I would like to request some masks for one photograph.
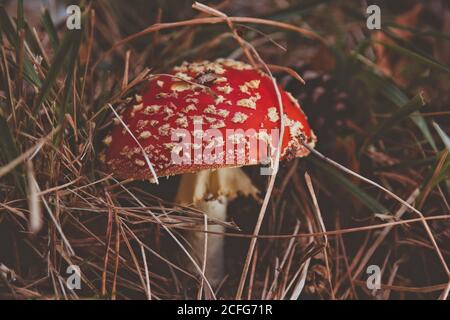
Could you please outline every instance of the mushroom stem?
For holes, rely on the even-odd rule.
[[[207,230],[215,233],[207,233],[206,263],[205,276],[210,282],[212,286],[217,286],[223,278],[225,274],[224,255],[224,236],[216,233],[225,233],[225,226],[209,222]],[[208,217],[208,219],[213,219],[222,221],[226,221],[228,201],[225,197],[221,197],[218,199],[200,201],[195,207],[204,212]],[[188,236],[195,256],[201,267],[203,264],[205,240],[206,238],[204,233],[196,232]]]
[[[207,230],[214,233],[208,233],[207,240],[206,265],[205,276],[213,286],[217,286],[223,279],[225,275],[224,248],[224,236],[216,233],[224,233],[226,228],[222,225],[217,223],[219,221],[225,222],[227,217],[227,207],[229,202],[239,194],[247,196],[250,195],[256,198],[258,192],[247,175],[239,168],[224,168],[215,170],[204,170],[197,173],[190,173],[182,176],[175,202],[186,206],[191,205],[205,213],[209,220]],[[190,244],[191,248],[191,254],[202,267],[205,247],[205,234],[201,232],[188,232],[186,237]],[[188,268],[195,272],[194,265]]]

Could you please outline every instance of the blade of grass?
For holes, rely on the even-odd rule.
[[[6,88],[4,89],[6,92],[7,100],[9,107],[9,109],[14,119],[15,119],[14,100],[13,101],[12,85],[9,71],[8,64],[5,51],[3,45],[0,50],[1,62],[3,65],[4,70],[3,79]],[[6,115],[6,110],[7,109],[3,110]]]
[[[362,202],[366,207],[375,213],[385,213],[390,211],[386,208],[374,198],[368,194],[363,190],[355,184],[345,177],[337,170],[331,166],[322,162],[323,161],[313,158],[309,157],[305,159],[319,170],[326,173],[335,182],[342,187],[356,198]]]
[[[425,103],[421,95],[417,94],[414,98],[410,100],[396,111],[389,118],[382,122],[372,130],[372,132],[369,137],[360,149],[361,154],[367,147],[369,145],[377,139],[388,133],[397,123],[401,121],[412,113],[416,111],[421,107],[425,105]]]
[[[448,158],[440,174],[436,177],[436,181],[433,182],[433,187],[439,183],[444,182],[441,184],[447,195],[447,197],[450,197],[450,182],[447,178],[448,178],[448,173],[450,169],[450,161]],[[432,122],[435,129],[438,133],[449,153],[450,153],[450,138],[441,128],[436,122]],[[445,178],[445,183],[444,181]]]
[[[26,42],[31,52],[36,56],[42,56],[43,58],[40,62],[41,66],[47,69],[48,67],[46,59],[46,52],[43,52],[44,48],[39,45],[37,37],[36,39],[37,34],[34,33],[27,23],[25,23],[25,36]]]
[[[17,32],[11,20],[4,7],[0,5],[0,28],[7,39],[17,51],[19,47],[19,39],[17,36]],[[23,62],[24,74],[25,78],[33,85],[40,86],[41,82],[29,58],[25,56]],[[12,66],[17,69],[16,64],[12,63]]]
[[[448,155],[449,151],[445,150],[440,155],[437,160],[434,166],[432,171],[426,176],[421,185],[421,192],[418,198],[417,204],[419,208],[423,207],[426,199],[430,194],[433,189],[440,183],[445,181],[444,179],[448,178],[448,174],[450,166],[450,160],[448,159]],[[443,189],[447,195],[446,198],[450,194],[448,190],[448,183],[443,183],[442,185]]]
[[[23,0],[18,0],[17,11],[17,29],[18,31],[24,29],[25,24],[24,19],[24,11]]]
[[[71,30],[67,31],[54,57],[50,68],[47,73],[46,78],[41,88],[35,104],[33,110],[34,114],[36,114],[39,108],[46,99],[50,91],[54,86],[56,82],[57,77],[64,67],[66,60],[68,56],[72,56],[70,53],[72,49],[78,42],[78,38],[81,32],[80,30]]]
[[[402,46],[396,44],[379,41],[375,41],[373,42],[378,43],[396,52],[413,59],[421,64],[429,67],[446,73],[450,75],[450,68],[432,58],[416,52]]]
[[[18,45],[16,48],[16,62],[18,69],[16,76],[16,90],[18,99],[20,99],[22,95],[22,84],[24,64],[24,58],[25,36],[25,27],[24,29],[25,24],[24,19],[23,4],[23,0],[19,0],[17,7],[17,33]]]
[[[0,108],[0,159],[5,165],[15,159],[18,155],[18,151],[16,142],[11,132],[10,128],[6,119],[3,115],[2,108]],[[25,182],[23,176],[23,166],[18,166],[11,171],[11,176],[13,177],[16,186],[21,195],[25,195]]]
[[[54,50],[57,50],[59,46],[59,38],[56,29],[52,20],[48,9],[46,8],[42,14],[41,19],[42,25],[43,25],[46,32],[49,37],[51,45]]]
[[[384,78],[377,74],[372,70],[365,70],[357,77],[366,83],[370,87],[378,91],[386,98],[399,108],[407,104],[409,100],[407,96],[396,86],[389,80]],[[412,112],[410,116],[425,138],[433,149],[435,151],[437,151],[437,147],[429,129],[425,119],[417,112]]]
[[[429,36],[437,38],[444,40],[450,41],[450,35],[445,33],[434,30],[425,29],[421,29],[399,24],[394,22],[384,22],[384,26],[390,27],[395,29],[406,30],[411,32],[418,36]]]
[[[441,128],[436,122],[433,122],[433,125],[435,129],[439,135],[442,140],[444,144],[450,153],[450,138]]]
[[[77,37],[73,40],[75,41],[72,46],[68,59],[68,70],[64,86],[64,92],[63,97],[62,104],[58,111],[58,123],[62,126],[68,107],[70,98],[72,95],[73,90],[75,90],[76,84],[73,82],[76,65],[78,57],[79,49],[81,44],[82,34],[77,32]],[[61,141],[64,130],[61,130],[59,136],[58,134],[57,143]]]

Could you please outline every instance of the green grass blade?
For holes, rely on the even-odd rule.
[[[444,40],[449,41],[450,41],[450,35],[445,33],[441,32],[435,30],[421,29],[399,24],[394,22],[386,22],[383,24],[387,27],[390,27],[394,29],[406,30],[411,32],[418,36],[430,36]]]
[[[63,103],[61,108],[59,111],[59,119],[60,125],[64,119],[64,116],[67,111],[67,106],[68,106],[72,91],[72,81],[73,79],[75,66],[78,58],[78,54],[81,43],[81,33],[77,33],[77,36],[73,45],[71,49],[68,60],[68,71],[65,82],[65,87],[63,97]],[[59,131],[62,132],[63,130]]]
[[[43,56],[44,54],[35,37],[30,27],[26,22],[25,25],[25,38],[28,45],[31,51],[35,56],[39,55]],[[48,68],[48,67],[45,60],[43,58],[40,65],[46,69]]]
[[[59,46],[59,38],[57,32],[57,31],[52,20],[49,12],[48,9],[45,9],[41,17],[41,21],[48,35],[53,49],[56,50]]]
[[[364,151],[368,145],[369,145],[374,141],[389,132],[394,126],[396,124],[401,121],[412,113],[416,111],[421,107],[425,105],[425,104],[420,94],[418,94],[395,112],[387,119],[379,124],[372,132],[372,133],[363,145],[360,151]]]
[[[18,39],[17,38],[17,32],[8,14],[3,6],[0,6],[0,27],[10,43],[14,46],[17,46]]]
[[[450,138],[441,128],[436,122],[433,122],[433,125],[435,129],[439,135],[442,140],[444,144],[450,153]]]
[[[447,154],[447,159],[443,165],[441,169],[436,175],[433,169],[426,175],[421,184],[421,192],[418,197],[417,200],[418,203],[422,202],[424,195],[424,187],[429,185],[429,190],[434,189],[439,183],[447,200],[450,196],[450,192],[449,179],[448,180],[450,169],[450,160]],[[437,167],[441,159],[438,157],[433,168]],[[442,156],[442,153],[439,155]]]
[[[49,69],[36,101],[33,112],[36,114],[38,109],[42,104],[45,100],[50,91],[54,86],[56,82],[58,74],[64,69],[64,67],[66,60],[78,38],[81,32],[82,31],[78,30],[67,31],[52,61],[50,69]]]
[[[16,24],[17,28],[17,33],[18,45],[16,48],[16,64],[18,65],[18,69],[15,76],[17,96],[19,100],[22,95],[23,86],[23,82],[25,50],[25,26],[23,6],[23,0],[19,0],[17,7],[17,20]]]
[[[370,210],[375,213],[385,213],[390,211],[380,203],[378,201],[341,174],[340,172],[333,167],[329,165],[324,163],[320,160],[315,159],[310,157],[305,159],[314,165],[318,169],[322,172],[326,173],[336,184],[342,187],[359,200]]]
[[[24,29],[25,25],[24,17],[24,13],[23,0],[19,0],[18,2],[17,9],[17,30],[21,30]]]
[[[17,51],[19,48],[19,44],[17,31],[14,26],[6,11],[4,7],[0,6],[0,28],[3,34],[6,38],[14,47]],[[28,57],[25,56],[23,61],[24,65],[24,78],[29,82],[34,85],[39,86],[41,85],[41,81]],[[17,69],[16,63],[12,63],[13,68]]]
[[[450,68],[444,65],[432,58],[418,53],[411,50],[407,48],[400,46],[396,44],[387,43],[380,41],[375,41],[375,43],[378,43],[396,52],[413,59],[419,63],[429,67],[446,73],[450,75]]]
[[[18,152],[17,146],[7,121],[3,114],[3,109],[5,108],[0,108],[0,161],[5,165],[13,160],[18,157],[19,153]],[[25,186],[25,182],[21,170],[21,166],[17,166],[6,176],[12,176],[15,182],[15,184],[21,194],[24,195]]]
[[[431,172],[424,180],[422,186],[429,184],[431,187],[431,189],[435,188],[439,183],[448,199],[450,196],[450,180],[448,179],[450,170],[450,160],[447,153],[447,159],[439,173],[436,175]],[[433,122],[433,126],[442,140],[446,149],[450,153],[450,138],[442,129],[436,122]],[[440,160],[440,156],[436,160],[436,167]],[[424,196],[421,193],[420,197]]]
[[[360,78],[364,81],[371,87],[378,91],[386,98],[399,108],[407,104],[409,100],[407,96],[396,86],[391,82],[373,72],[373,70],[366,70],[361,73]],[[421,116],[419,112],[414,112],[409,115],[413,121],[422,133],[424,137],[433,149],[433,150],[437,152],[436,144],[430,131],[425,119]]]

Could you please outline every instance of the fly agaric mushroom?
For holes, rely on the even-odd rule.
[[[247,64],[229,59],[219,59],[213,62],[206,61],[183,64],[173,69],[171,73],[154,76],[121,115],[122,121],[115,121],[117,125],[104,140],[108,146],[104,159],[109,167],[118,177],[153,180],[153,175],[143,155],[142,148],[151,162],[158,177],[183,174],[176,197],[176,202],[183,205],[192,205],[206,213],[213,223],[207,229],[216,233],[224,233],[224,226],[213,221],[226,221],[227,203],[239,194],[256,197],[258,191],[252,184],[250,179],[239,167],[261,163],[268,159],[267,146],[273,150],[279,144],[272,139],[280,128],[279,100],[271,78]],[[310,152],[302,143],[314,147],[316,139],[298,102],[287,92],[279,88],[284,111],[285,128],[280,153],[280,160],[306,156]],[[211,283],[217,284],[224,276],[223,245],[223,235],[213,234],[208,237],[206,264],[206,275]],[[189,237],[193,255],[199,263],[203,260],[204,234],[192,231]],[[123,128],[124,123],[129,130]]]

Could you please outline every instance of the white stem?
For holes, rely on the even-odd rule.
[[[251,181],[245,173],[239,168],[221,168],[223,169],[201,171],[197,173],[186,174],[182,176],[175,202],[187,206],[193,206],[206,214],[208,219],[207,230],[213,233],[195,232],[187,232],[186,237],[192,248],[191,254],[201,267],[206,262],[205,273],[206,277],[213,286],[217,286],[223,279],[225,275],[224,252],[224,236],[216,233],[225,233],[225,227],[217,222],[225,222],[227,217],[227,210],[228,202],[235,198],[239,194],[246,196],[250,196],[257,197],[258,190],[252,185]],[[185,266],[195,273],[190,263]],[[205,255],[207,261],[202,261]]]
[[[192,247],[196,257],[199,261],[200,265],[206,264],[205,274],[211,285],[216,286],[221,282],[225,274],[224,255],[224,236],[222,235],[209,233],[201,233],[197,232],[192,234],[190,237]],[[228,200],[223,196],[218,199],[207,201],[200,201],[195,207],[202,211],[207,215],[209,219],[214,219],[222,221],[226,221]],[[217,224],[207,224],[207,231],[211,231],[215,233],[225,233],[225,227]],[[207,244],[206,249],[206,263],[203,259],[205,255],[203,253],[205,249],[205,239]]]

